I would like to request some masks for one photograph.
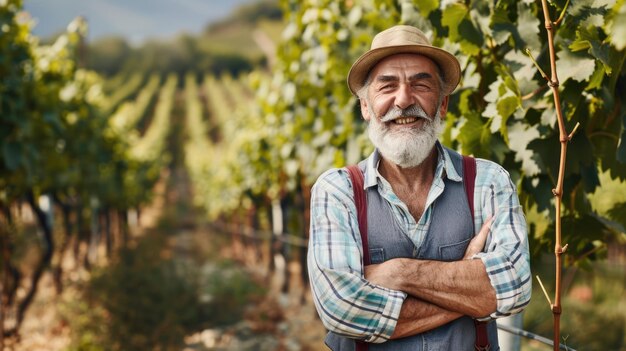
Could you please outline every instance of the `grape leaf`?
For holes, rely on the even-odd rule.
[[[623,228],[626,228],[626,202],[620,202],[622,203],[615,204],[613,208],[609,210],[609,217],[618,222],[622,225],[621,231],[626,232]]]
[[[494,11],[491,17],[491,26],[493,30],[492,34],[494,39],[497,44],[502,44],[507,41],[512,34],[517,31],[514,25],[508,17],[508,14],[505,8],[499,5],[495,7]]]
[[[612,25],[610,29],[610,34],[609,39],[611,43],[615,46],[617,50],[621,50],[626,48],[626,1],[620,8],[618,13],[613,19]]]
[[[533,15],[530,5],[519,3],[517,7],[518,15],[517,23],[518,21],[517,29],[519,32],[519,37],[524,41],[516,46],[521,49],[524,44],[525,48],[529,48],[533,51],[539,51],[541,48],[541,43],[539,37],[540,21]]]
[[[439,8],[440,2],[439,0],[421,0],[417,6],[418,9],[420,13],[423,17],[427,18],[431,12]]]
[[[459,3],[454,3],[449,5],[444,9],[443,13],[442,24],[449,28],[449,35],[448,39],[451,41],[459,41],[462,39],[459,34],[459,27],[464,18],[468,12],[467,6]]]
[[[520,122],[516,122],[508,128],[508,145],[515,153],[515,160],[522,163],[522,172],[528,176],[533,176],[540,173],[539,167],[533,158],[533,152],[527,148],[528,143],[533,140],[539,138],[540,134],[537,126],[530,126]]]
[[[574,54],[567,50],[562,50],[556,55],[558,56],[557,63],[557,73],[561,84],[569,79],[572,79],[580,82],[589,79],[593,73],[595,68],[595,61],[589,58],[585,58]]]

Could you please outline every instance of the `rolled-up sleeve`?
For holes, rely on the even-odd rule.
[[[373,343],[380,343],[389,339],[395,328],[402,304],[407,295],[402,292],[388,289],[371,284],[363,278],[362,248],[352,190],[352,185],[344,169],[333,169],[323,174],[312,188],[310,236],[308,255],[308,268],[315,305],[320,318],[327,329],[340,335]]]
[[[480,210],[475,212],[480,223],[493,215],[494,219],[486,245],[486,251],[473,256],[482,260],[485,266],[490,281],[496,292],[497,304],[497,310],[489,317],[496,318],[521,312],[530,301],[532,285],[526,220],[520,204],[516,188],[507,171],[495,163],[479,159],[477,169],[476,190],[480,191],[479,196],[475,197],[475,205]],[[480,227],[477,223],[477,231]]]

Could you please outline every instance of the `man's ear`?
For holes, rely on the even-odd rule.
[[[441,104],[438,108],[440,113],[441,119],[444,120],[447,113],[449,99],[449,95],[446,95],[442,100]]]
[[[361,113],[364,119],[364,120],[369,122],[371,117],[370,115],[368,106],[367,102],[365,98],[360,98],[359,101],[360,103]]]

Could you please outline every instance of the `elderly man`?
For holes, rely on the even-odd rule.
[[[432,46],[423,33],[414,27],[401,25],[381,32],[373,40],[371,48],[354,63],[348,76],[349,89],[358,96],[363,117],[368,123],[368,134],[376,150],[356,168],[331,169],[320,176],[312,190],[310,243],[308,257],[308,265],[315,304],[321,319],[329,332],[325,343],[333,350],[499,350],[495,318],[520,312],[530,300],[531,283],[526,225],[515,187],[506,171],[495,163],[481,159],[465,158],[440,144],[437,139],[442,129],[441,119],[445,118],[450,94],[460,81],[461,71],[457,59],[445,50]]]

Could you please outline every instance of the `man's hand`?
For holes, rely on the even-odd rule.
[[[400,290],[400,285],[401,279],[396,278],[396,274],[401,274],[404,270],[403,258],[396,258],[384,262],[380,264],[374,264],[365,266],[365,279],[366,279],[373,284],[395,290]]]
[[[492,221],[493,223],[493,216],[486,221],[485,221],[478,234],[473,237],[468,246],[464,255],[463,259],[471,259],[471,257],[483,251],[487,238],[490,232]]]

